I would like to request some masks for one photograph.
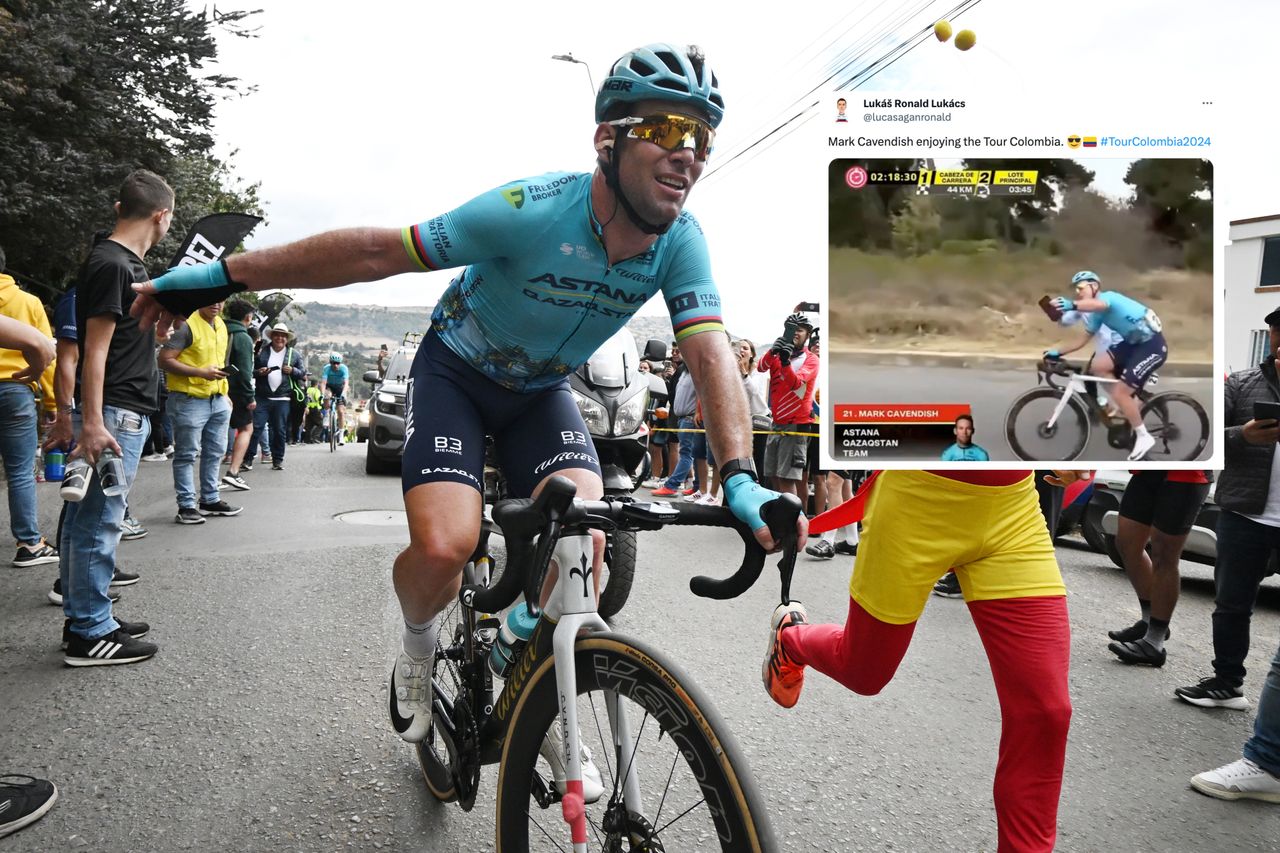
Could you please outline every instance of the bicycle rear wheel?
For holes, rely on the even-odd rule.
[[[1014,400],[1006,417],[1006,436],[1011,449],[1018,458],[1026,461],[1053,460],[1068,460],[1076,458],[1085,450],[1090,434],[1088,414],[1083,404],[1074,395],[1052,428],[1047,425],[1064,392],[1053,388],[1037,387],[1026,392]]]
[[[1164,392],[1155,395],[1143,405],[1141,411],[1143,423],[1156,441],[1155,445],[1145,458],[1150,461],[1188,461],[1196,459],[1206,446],[1210,432],[1209,417],[1195,397],[1181,392]]]
[[[575,649],[580,737],[599,770],[605,793],[596,803],[586,805],[588,851],[685,850],[762,851],[776,848],[766,810],[735,740],[708,701],[686,675],[645,644],[611,633],[580,638]],[[555,672],[550,658],[534,672],[515,709],[500,765],[496,816],[498,853],[570,849],[568,825],[564,822],[550,767],[539,754],[548,730],[559,725]],[[642,814],[629,813],[623,802],[618,767],[634,760],[640,786]],[[613,691],[630,724],[631,743],[615,745],[607,711],[606,691]]]

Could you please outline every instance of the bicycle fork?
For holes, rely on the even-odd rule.
[[[547,618],[559,619],[552,638],[562,738],[562,760],[566,775],[566,790],[561,802],[563,818],[569,827],[575,853],[586,853],[587,836],[577,704],[575,646],[581,630],[608,631],[608,626],[598,614],[593,588],[593,548],[590,533],[564,533],[555,546],[554,560],[559,569],[556,584],[547,606]],[[618,767],[625,806],[631,812],[640,813],[640,793],[632,755],[629,721],[614,692],[606,689],[604,696]]]

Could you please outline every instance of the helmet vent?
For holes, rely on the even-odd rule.
[[[656,69],[638,58],[632,58],[629,67],[634,71],[643,77],[647,77],[656,73]]]

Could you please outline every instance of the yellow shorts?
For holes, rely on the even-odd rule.
[[[876,619],[893,624],[908,624],[919,619],[934,584],[947,570],[955,568],[966,601],[1065,595],[1066,591],[1031,476],[1011,486],[983,486],[960,482],[922,471],[884,471],[873,486],[868,501],[849,594]]]

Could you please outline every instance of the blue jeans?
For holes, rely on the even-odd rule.
[[[193,397],[182,392],[170,391],[168,406],[174,422],[175,452],[172,463],[174,484],[179,508],[196,508],[197,500],[193,483],[193,470],[197,449],[200,454],[200,485],[199,502],[204,503],[216,503],[219,499],[217,486],[221,461],[226,449],[227,434],[231,410],[230,399],[224,395],[208,398]]]
[[[664,485],[670,489],[679,489],[693,467],[695,458],[706,458],[706,441],[704,433],[683,431],[678,433],[679,439],[679,458],[675,469]],[[678,429],[683,430],[694,430],[698,428],[692,417],[681,417],[678,422]],[[695,487],[701,489],[702,484],[695,482]]]
[[[3,459],[7,486],[11,533],[18,543],[33,545],[42,540],[38,526],[34,467],[37,443],[37,409],[32,389],[22,383],[5,381],[0,383],[0,455]]]
[[[1280,649],[1278,649],[1262,688],[1255,724],[1254,735],[1245,745],[1243,751],[1244,756],[1274,775],[1280,775]]]
[[[264,442],[264,447],[269,445],[270,453],[273,463],[282,465],[288,434],[288,422],[290,411],[290,399],[276,400],[257,396],[254,414],[254,429],[245,459],[253,460],[260,442]],[[264,429],[267,435],[264,440]]]
[[[91,478],[87,493],[81,503],[66,503],[60,549],[60,578],[64,601],[64,614],[72,623],[72,629],[82,637],[92,640],[114,632],[119,626],[112,614],[108,590],[115,568],[115,552],[121,537],[121,522],[125,514],[127,492],[111,498],[103,494],[96,472]],[[142,449],[150,432],[150,420],[145,416],[110,406],[103,406],[103,422],[121,448],[128,487],[134,482]],[[73,426],[78,436],[81,423],[79,414],[73,414]]]
[[[1214,654],[1213,667],[1216,675],[1237,686],[1242,685],[1246,674],[1244,663],[1249,650],[1251,617],[1260,585],[1268,573],[1268,563],[1272,550],[1280,547],[1280,528],[1262,524],[1224,509],[1219,518],[1217,529],[1217,555],[1214,573],[1215,583],[1215,607],[1212,617]]]

